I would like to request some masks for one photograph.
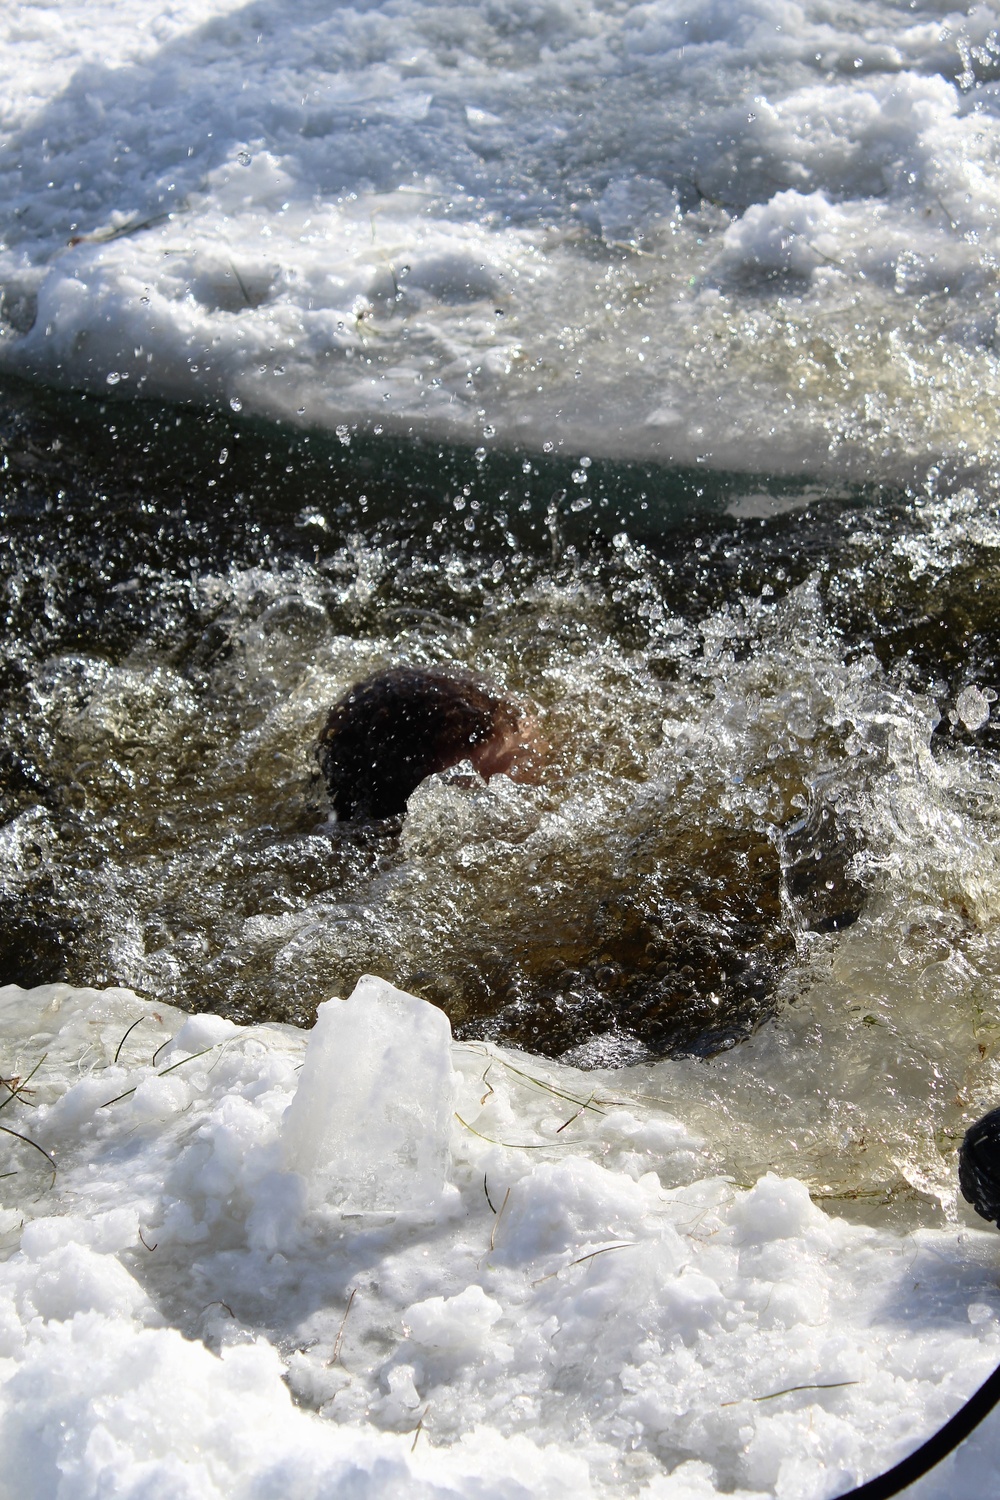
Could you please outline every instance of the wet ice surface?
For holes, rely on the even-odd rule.
[[[24,1076],[45,1052],[29,1098],[4,1115],[57,1153],[58,1173],[22,1143],[1,1224],[8,1256],[0,1267],[0,1435],[21,1495],[77,1497],[116,1488],[191,1496],[319,1496],[335,1484],[359,1495],[594,1496],[831,1496],[895,1461],[951,1412],[998,1360],[995,1232],[963,1227],[898,1233],[828,1217],[791,1177],[765,1174],[751,1187],[711,1173],[712,1153],[681,1112],[642,1097],[632,1073],[584,1074],[484,1045],[450,1045],[438,1011],[413,1001],[414,1064],[359,1101],[354,1126],[403,1163],[407,1130],[413,1155],[388,1181],[404,1212],[352,1213],[354,1165],[302,1164],[298,1148],[310,1126],[321,1140],[332,1101],[308,1081],[313,1041],[292,1027],[239,1027],[213,1016],[188,1017],[127,994],[55,988],[1,991],[6,1055]],[[330,1067],[365,1074],[385,1050],[385,1022],[399,1014],[399,996],[371,981],[361,1017],[315,1041]],[[993,1417],[916,1495],[990,1494],[997,1481]],[[455,1114],[434,1123],[419,1109],[401,1117],[399,1086],[430,1099],[454,1066]],[[440,1150],[448,1182],[425,1159]]]
[[[64,4],[20,7],[4,21],[0,178],[0,357],[7,368],[101,390],[227,403],[305,423],[431,431],[476,443],[551,442],[568,453],[738,465],[769,471],[912,472],[935,460],[994,452],[997,187],[997,8],[894,3],[616,4],[443,5],[412,0],[369,6],[198,3]]]

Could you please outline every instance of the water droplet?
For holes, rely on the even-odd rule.
[[[245,150],[241,150],[237,155],[237,160],[239,164],[245,167],[251,164],[252,158],[251,154]]]
[[[480,447],[475,450],[474,456],[477,462],[481,464],[485,459],[487,455],[487,451],[484,447]]]
[[[118,384],[121,379],[121,374],[117,371],[112,371],[108,373],[106,378],[107,384],[113,386]]]
[[[296,526],[303,528],[309,526],[314,526],[326,532],[329,528],[329,524],[324,514],[316,508],[309,507],[302,510],[296,518]]]
[[[218,460],[219,464],[223,465],[227,462],[229,454],[227,449],[229,448],[223,447],[220,452]]]
[[[243,403],[236,395],[230,398],[229,405],[234,412],[238,412],[242,410]]]

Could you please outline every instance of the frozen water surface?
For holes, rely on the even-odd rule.
[[[663,1104],[638,1098],[629,1076],[581,1074],[484,1045],[455,1045],[456,1111],[444,1133],[450,1196],[429,1215],[413,1212],[406,1180],[396,1182],[408,1211],[355,1214],[328,1203],[309,1207],[305,1181],[287,1168],[284,1137],[316,1045],[292,1026],[241,1027],[143,1002],[125,990],[2,990],[6,1054],[24,1069],[45,1048],[45,1064],[32,1081],[30,1128],[59,1157],[56,1177],[28,1146],[8,1189],[0,1283],[1,1436],[22,1496],[89,1495],[122,1485],[139,1494],[319,1496],[343,1487],[358,1495],[596,1496],[829,1495],[907,1452],[918,1434],[943,1420],[998,1359],[994,1233],[955,1227],[898,1233],[827,1216],[796,1179],[767,1173],[751,1186],[714,1173],[704,1137]],[[990,1493],[997,1477],[989,1425],[918,1494]],[[361,1111],[375,1138],[391,1125],[399,1098],[389,1086]],[[416,1001],[426,1018],[436,1048],[441,1013]]]
[[[811,3],[523,3],[501,6],[394,0],[381,4],[66,3],[20,6],[4,19],[0,248],[5,368],[90,388],[222,402],[308,424],[364,423],[488,442],[560,443],[570,451],[783,471],[917,471],[943,455],[992,453],[996,404],[997,18],[993,4]]]
[[[998,1100],[1000,871],[996,282],[998,14],[992,4],[417,4],[62,3],[9,6],[0,19],[0,695],[0,1077],[0,1350],[0,1496],[456,1496],[830,1497],[895,1461],[944,1420],[999,1359],[996,1238],[955,1201],[955,1148],[966,1125]],[[331,701],[365,673],[398,662],[474,669],[534,704],[552,750],[539,786],[479,782],[468,765],[419,787],[397,832],[337,827],[310,752]],[[991,1494],[998,1488],[993,1419],[913,1495]]]

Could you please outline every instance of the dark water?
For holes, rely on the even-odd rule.
[[[961,688],[997,680],[995,498],[939,479],[928,492],[827,488],[757,476],[665,471],[518,454],[479,453],[381,436],[298,434],[224,414],[90,400],[7,386],[0,394],[3,745],[0,749],[0,980],[122,984],[191,1009],[308,1023],[316,1003],[374,971],[443,1005],[457,1030],[591,1063],[729,1046],[773,1013],[777,983],[861,914],[884,853],[870,815],[873,789],[894,770],[879,716],[885,695],[939,721],[933,744],[992,763],[998,747],[993,720],[973,732],[953,709]],[[332,823],[312,751],[329,702],[366,671],[396,662],[456,664],[486,674],[539,706],[553,750],[543,785],[529,788],[452,773],[418,789],[399,837]]]

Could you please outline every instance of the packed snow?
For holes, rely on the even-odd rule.
[[[826,1215],[797,1180],[768,1173],[749,1188],[710,1171],[704,1145],[677,1116],[634,1091],[628,1070],[598,1077],[480,1044],[454,1044],[439,1010],[369,978],[348,1001],[328,1001],[311,1036],[287,1025],[240,1027],[212,1015],[188,1017],[120,990],[0,990],[6,1063],[21,1079],[2,1121],[32,1142],[8,1135],[0,1280],[0,1494],[42,1500],[108,1495],[192,1497],[479,1497],[643,1496],[650,1500],[833,1496],[900,1458],[949,1415],[1000,1359],[996,1232],[960,1226],[895,1233]],[[994,1492],[1000,1479],[994,1418],[913,1493],[923,1500]],[[375,1207],[359,1207],[367,1176],[345,1141],[389,1162]]]

